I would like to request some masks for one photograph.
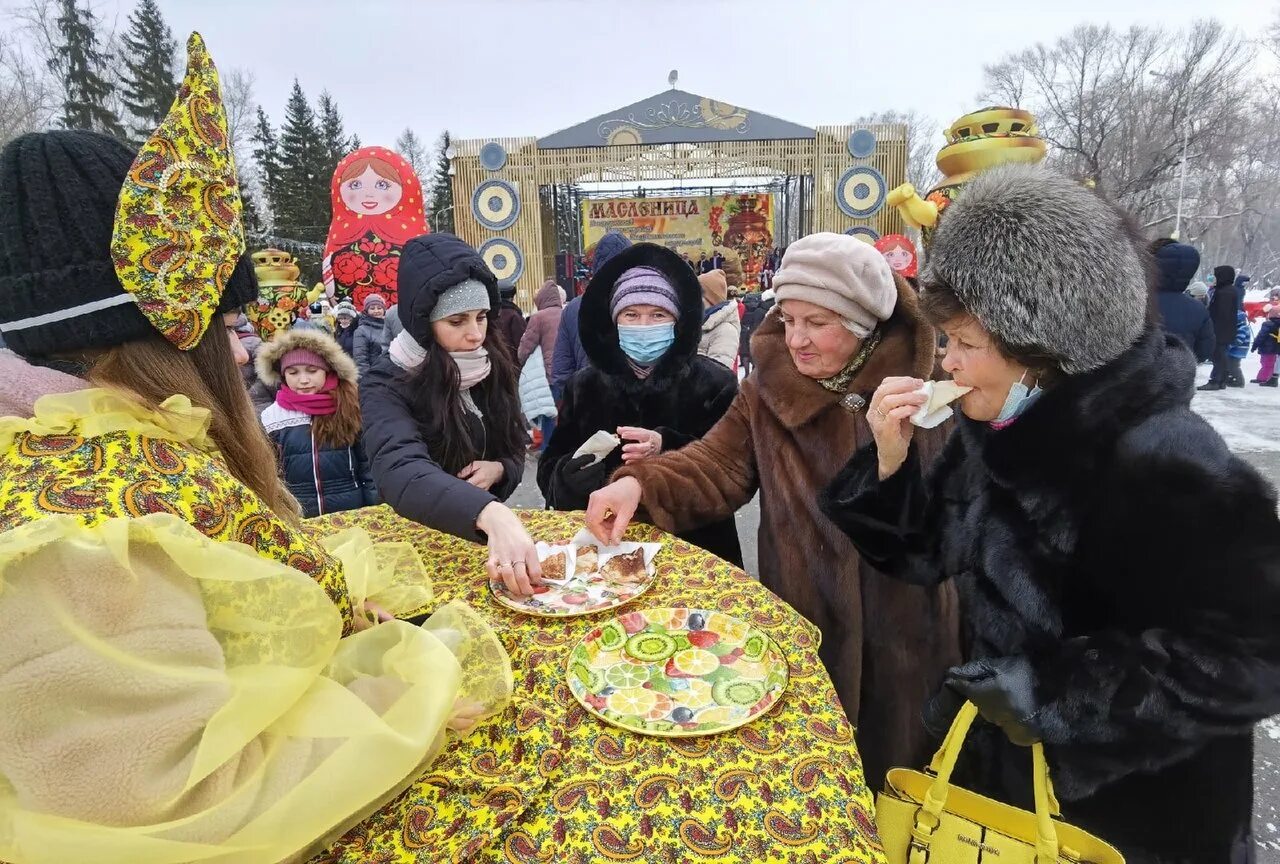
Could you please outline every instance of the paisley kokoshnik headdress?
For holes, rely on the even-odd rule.
[[[241,198],[217,71],[199,33],[192,33],[187,42],[188,59],[184,78],[169,114],[139,151],[121,189],[115,214],[111,251],[117,277],[151,325],[179,350],[192,350],[208,330],[235,266],[245,249]]]

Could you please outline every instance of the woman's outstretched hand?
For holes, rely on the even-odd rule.
[[[884,480],[896,473],[906,460],[915,429],[909,419],[928,399],[921,391],[924,381],[908,377],[889,377],[884,379],[873,395],[867,410],[867,419],[876,442],[879,465],[879,479]]]
[[[476,522],[476,528],[487,536],[489,554],[485,569],[491,582],[501,581],[512,594],[519,596],[529,596],[533,594],[533,587],[542,585],[542,572],[534,543],[517,516],[501,502],[492,501],[482,510]]]
[[[642,499],[642,489],[638,481],[630,477],[625,477],[596,491],[589,498],[586,519],[587,528],[598,540],[607,546],[613,546],[620,542]]]

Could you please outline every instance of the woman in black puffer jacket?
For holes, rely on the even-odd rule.
[[[262,423],[277,450],[282,476],[307,518],[381,503],[362,441],[356,365],[331,336],[319,330],[283,330],[259,349],[256,364],[260,382],[277,389],[276,400],[261,413]]]

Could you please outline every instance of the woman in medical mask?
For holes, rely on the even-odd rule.
[[[828,491],[826,510],[876,567],[913,584],[958,586],[967,663],[950,670],[924,717],[938,734],[966,698],[991,722],[975,725],[955,782],[1007,802],[1029,802],[1031,743],[1043,741],[1064,819],[1115,844],[1130,862],[1242,862],[1252,860],[1253,725],[1280,710],[1280,534],[1274,489],[1190,409],[1197,361],[1183,342],[1158,328],[1148,308],[1146,245],[1112,206],[1081,185],[1037,166],[1012,166],[981,173],[947,211],[931,247],[921,300],[925,313],[949,335],[943,368],[970,391],[959,400],[959,424],[931,471],[921,472],[917,431],[907,419],[922,403],[920,376],[887,379],[872,397],[869,414],[876,442],[861,449]]]
[[[679,449],[625,465],[588,502],[587,526],[603,541],[620,535],[640,507],[647,519],[667,530],[684,531],[729,517],[759,494],[760,514],[758,574],[761,582],[822,630],[821,656],[851,722],[856,726],[869,787],[880,788],[888,766],[923,762],[930,743],[918,720],[927,694],[938,686],[947,667],[958,661],[953,587],[924,588],[903,584],[873,570],[818,507],[818,494],[861,445],[872,442],[866,404],[886,376],[926,377],[934,365],[935,335],[920,313],[916,293],[872,246],[845,234],[817,233],[792,242],[774,279],[777,304],[757,329],[750,344],[755,367],[722,419],[707,434]],[[688,303],[695,311],[687,332],[692,352],[701,324],[701,295],[693,282]],[[947,430],[944,425],[921,436],[927,454],[940,450]]]
[[[565,387],[558,425],[540,461],[537,480],[549,507],[560,510],[585,510],[590,495],[606,484],[612,471],[681,448],[704,435],[725,413],[737,393],[737,379],[726,367],[697,353],[701,332],[703,303],[699,281],[680,257],[667,248],[643,242],[620,253],[595,275],[582,298],[578,332],[591,365],[578,372]],[[730,513],[679,533],[681,537],[741,567],[742,561],[736,526]],[[602,459],[573,455],[584,442],[600,430],[618,436],[622,444]]]

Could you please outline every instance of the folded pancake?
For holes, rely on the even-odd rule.
[[[542,575],[544,579],[560,581],[565,578],[567,567],[567,554],[562,551],[551,555],[541,561]]]
[[[593,457],[591,464],[600,461],[606,457],[621,445],[621,440],[618,436],[600,429],[587,439],[572,455],[575,459],[584,455],[589,455]]]
[[[939,381],[927,381],[919,392],[926,395],[927,401],[910,418],[910,422],[919,427],[929,429],[936,427],[954,414],[952,403],[974,388],[959,385],[949,379]]]

